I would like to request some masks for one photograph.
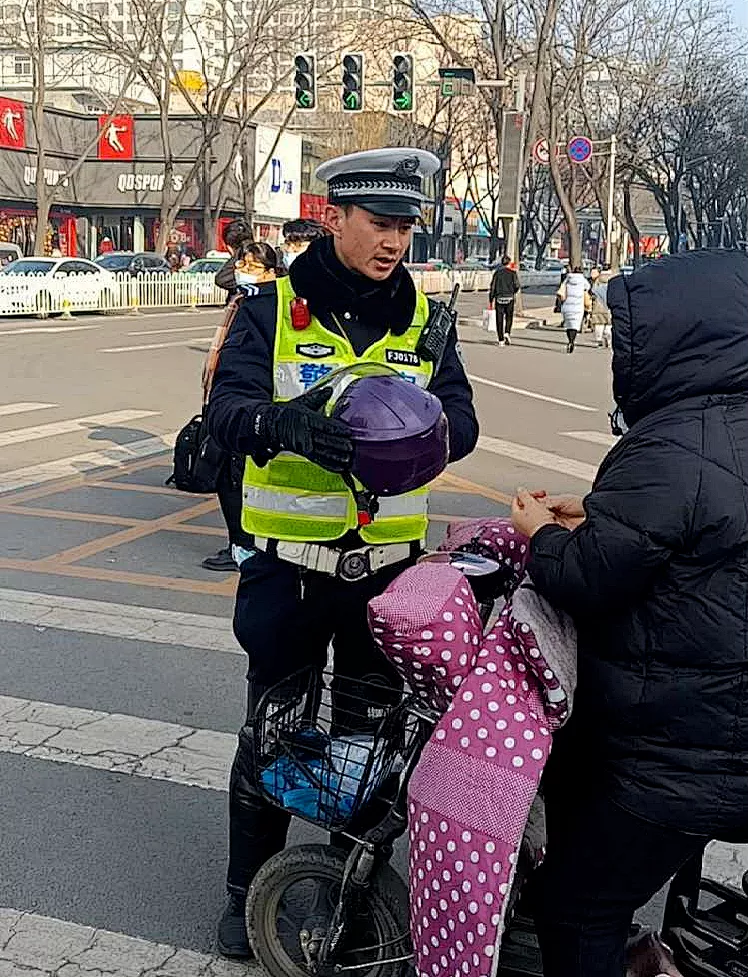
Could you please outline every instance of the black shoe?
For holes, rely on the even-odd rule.
[[[209,557],[202,561],[201,566],[206,569],[218,571],[236,571],[238,567],[232,556],[231,547],[225,547],[217,552],[214,556]]]
[[[246,896],[230,893],[227,905],[219,921],[217,945],[218,951],[224,956],[235,959],[248,959],[252,956],[246,931],[245,912]]]
[[[567,346],[567,353],[571,355],[574,351],[574,344],[570,342]]]
[[[509,335],[506,335],[504,339],[504,345],[506,346],[510,346],[511,344],[511,340]]]

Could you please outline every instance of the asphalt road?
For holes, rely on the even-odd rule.
[[[222,905],[226,839],[226,774],[242,712],[245,659],[229,631],[235,576],[202,570],[200,560],[223,544],[223,530],[213,497],[185,496],[165,487],[171,437],[199,407],[201,363],[221,311],[212,310],[127,317],[79,317],[75,321],[7,319],[0,322],[0,621],[0,780],[3,785],[0,819],[0,973],[50,975],[80,952],[112,975],[161,974],[165,977],[244,975],[248,970],[214,960],[214,925]],[[430,541],[438,540],[450,518],[503,513],[518,484],[583,494],[609,444],[610,357],[584,338],[574,356],[565,355],[561,336],[551,331],[517,331],[510,348],[498,348],[493,337],[470,325],[461,329],[461,340],[482,426],[479,450],[449,471],[432,495]],[[463,316],[479,315],[486,296],[466,296],[460,301]],[[292,838],[310,837],[311,829],[296,825]],[[548,293],[525,298],[549,306]],[[734,853],[721,855],[730,875]],[[645,915],[657,920],[657,903]]]

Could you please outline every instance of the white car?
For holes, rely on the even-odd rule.
[[[85,259],[73,258],[29,257],[16,260],[5,266],[0,273],[0,315],[17,314],[34,314],[41,318],[66,311],[85,310],[95,311],[116,308],[119,304],[119,283],[112,273]]]

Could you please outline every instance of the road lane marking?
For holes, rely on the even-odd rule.
[[[0,907],[0,972],[5,975],[28,973],[30,977],[53,977],[58,974],[105,974],[109,977],[145,977],[149,974],[157,974],[161,977],[261,977],[262,971],[256,963],[238,962],[140,938],[22,910]]]
[[[15,429],[5,432],[0,432],[0,447],[18,444],[25,444],[29,442],[86,430],[93,427],[116,425],[148,417],[157,416],[160,412],[148,410],[121,410],[106,413],[84,416],[47,424]]]
[[[577,440],[605,446],[608,448],[612,447],[617,443],[618,438],[609,433],[594,431],[572,431],[568,432],[561,432],[562,436],[571,438]]]
[[[236,735],[118,713],[111,713],[0,695],[0,753],[21,755],[28,758],[95,768],[127,775],[219,791],[228,790],[228,776],[237,741]]]
[[[0,588],[0,622],[30,625],[37,627],[112,636],[235,654],[245,654],[233,636],[230,619],[218,616],[178,612],[145,606],[124,604],[4,588]]]
[[[100,468],[118,468],[128,462],[164,452],[173,446],[175,434],[150,437],[124,445],[116,445],[97,451],[66,457],[53,461],[5,472],[0,474],[0,494],[70,476],[82,475]]]
[[[486,436],[479,436],[477,448],[533,466],[547,469],[556,473],[569,475],[589,483],[593,482],[599,467],[528,446]]]
[[[212,342],[213,336],[208,337],[193,337],[188,339],[177,341],[160,343],[144,344],[132,346],[125,346],[99,349],[98,351],[104,353],[117,353],[161,349],[182,346],[197,342]]]
[[[58,404],[34,402],[17,402],[0,405],[0,416],[7,416],[39,410],[58,407]]]
[[[148,330],[128,332],[127,336],[145,336],[161,334],[192,332],[198,330],[205,329],[205,324],[197,324],[190,327],[182,327],[167,329]]]
[[[20,328],[0,331],[0,336],[13,336],[35,334],[48,334],[63,333],[95,329],[100,327],[93,325],[80,325],[78,326],[68,326],[38,327]]]
[[[512,393],[573,409],[585,412],[597,412],[598,408],[580,404],[557,398],[536,392],[527,390],[475,375],[468,374],[468,379],[472,382],[486,385]]]

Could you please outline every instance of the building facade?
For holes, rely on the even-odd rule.
[[[276,243],[282,222],[300,214],[301,137],[266,127],[250,128],[243,142],[249,149],[242,159],[237,152],[236,123],[227,120],[207,155],[199,119],[179,115],[170,120],[171,166],[164,159],[158,116],[148,115],[93,116],[48,109],[44,116],[44,184],[52,202],[49,226],[42,231],[48,252],[54,247],[71,256],[96,256],[105,236],[116,250],[152,250],[156,243],[164,202],[178,205],[177,216],[172,222],[170,240],[196,255],[222,245],[222,225],[247,211],[256,215],[257,236]],[[0,97],[0,240],[17,242],[25,253],[33,253],[36,237],[36,183],[37,149],[28,103]],[[207,204],[214,238],[207,241],[202,237]]]

